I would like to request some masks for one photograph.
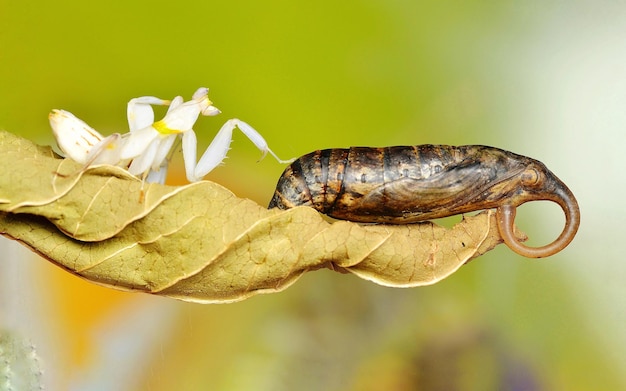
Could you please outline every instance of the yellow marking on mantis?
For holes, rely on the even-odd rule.
[[[164,135],[179,134],[185,132],[182,130],[178,130],[169,128],[166,124],[164,120],[160,120],[156,122],[154,122],[152,126],[161,134]]]

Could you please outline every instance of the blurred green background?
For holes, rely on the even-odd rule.
[[[237,117],[255,126],[281,158],[295,157],[319,148],[416,144],[486,144],[540,159],[567,184],[578,197],[583,219],[577,238],[566,250],[546,260],[525,260],[503,246],[460,269],[455,275],[433,286],[415,289],[392,289],[326,270],[307,275],[286,291],[227,305],[199,306],[156,297],[112,291],[77,279],[7,240],[0,240],[0,326],[12,332],[37,359],[30,376],[50,389],[116,390],[609,390],[626,389],[625,270],[620,244],[624,231],[626,88],[626,5],[619,2],[483,2],[365,1],[163,2],[0,2],[0,127],[43,144],[55,144],[46,116],[53,107],[70,111],[104,134],[126,131],[126,101],[141,95],[189,98],[198,86],[210,86],[210,97],[223,114],[199,121],[195,129],[203,150],[226,119]],[[227,161],[207,177],[265,206],[284,167],[269,157],[257,164],[259,153],[245,137],[235,133]],[[522,207],[517,221],[536,244],[550,242],[561,229],[564,220],[557,206],[540,204]],[[169,177],[171,183],[185,183],[178,160]]]

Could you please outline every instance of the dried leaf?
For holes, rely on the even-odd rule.
[[[11,170],[5,170],[0,178],[0,210],[17,214],[26,213],[45,217],[70,236],[85,241],[94,241],[106,239],[121,231],[127,224],[146,215],[165,198],[175,194],[178,188],[145,184],[143,192],[141,181],[120,167],[108,166],[95,167],[89,170],[88,175],[82,170],[83,166],[68,159],[63,159],[54,153],[50,147],[41,147],[14,136],[7,132],[0,132],[1,160]],[[73,193],[71,197],[65,197],[69,191]],[[25,164],[14,165],[17,160]]]
[[[2,189],[2,196],[0,196],[0,207],[4,210],[10,211],[23,206],[44,204],[62,196],[75,185],[79,178],[75,176],[66,180],[60,180],[55,188],[53,181],[40,174],[46,171],[50,171],[50,160],[55,160],[59,165],[64,161],[58,158],[50,147],[44,147],[33,144],[4,131],[0,131],[0,143],[2,154],[1,158],[5,168],[0,178],[0,189]]]
[[[492,212],[485,212],[465,219],[450,230],[429,222],[403,226],[363,225],[347,222],[330,223],[309,207],[300,207],[284,211],[264,209],[252,201],[238,198],[222,186],[206,181],[179,187],[146,184],[142,198],[141,182],[120,168],[104,166],[88,170],[73,177],[60,177],[53,172],[78,172],[81,168],[54,155],[49,148],[43,148],[5,132],[0,132],[0,161],[8,168],[12,160],[26,162],[0,176],[0,233],[19,241],[64,269],[98,284],[120,289],[153,293],[188,301],[207,303],[238,301],[256,294],[282,291],[307,271],[326,267],[348,272],[383,285],[409,287],[432,284],[448,276],[469,260],[491,249],[501,242]]]

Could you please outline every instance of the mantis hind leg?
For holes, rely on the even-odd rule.
[[[194,132],[184,132],[182,141],[184,158],[187,177],[190,182],[198,181],[210,172],[224,160],[229,149],[232,138],[233,129],[238,128],[262,153],[261,160],[268,152],[273,156],[281,163],[287,163],[293,160],[286,161],[279,159],[275,153],[269,149],[268,145],[264,138],[253,128],[249,124],[237,119],[230,119],[221,128],[213,140],[196,165],[196,157],[197,141]]]

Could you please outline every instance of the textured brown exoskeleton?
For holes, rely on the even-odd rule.
[[[310,206],[323,213],[334,218],[366,223],[405,224],[497,207],[498,228],[505,243],[514,251],[523,256],[538,258],[553,255],[567,246],[576,234],[580,221],[580,215],[577,201],[568,187],[539,161],[496,148],[485,146],[473,146],[420,145],[379,148],[355,147],[348,149],[333,149],[319,150],[300,157],[287,168],[279,180],[269,208],[276,207],[286,209],[301,205]],[[535,200],[550,200],[560,205],[566,215],[566,223],[563,231],[553,243],[540,247],[528,247],[517,240],[514,234],[514,220],[517,207],[526,202]]]

